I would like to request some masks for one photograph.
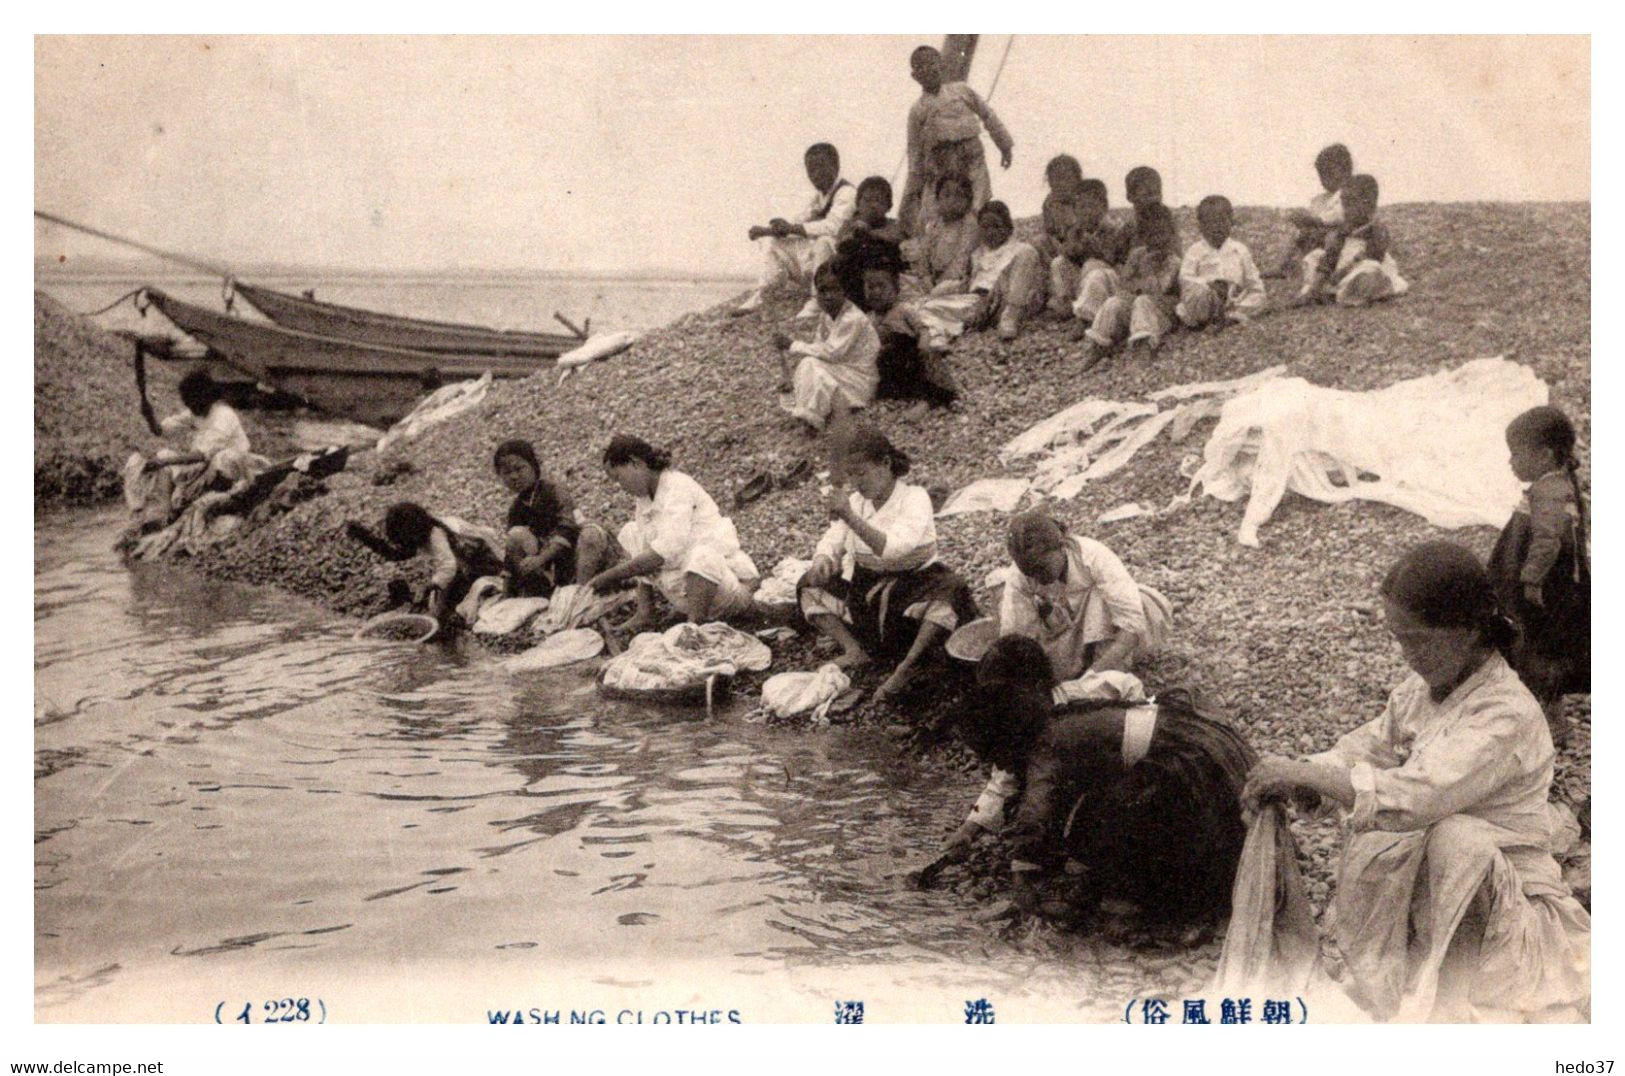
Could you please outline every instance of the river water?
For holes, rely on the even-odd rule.
[[[208,1021],[282,998],[309,998],[337,1022],[485,1021],[489,1010],[632,1013],[735,1009],[743,1020],[830,1021],[834,1000],[865,1000],[868,1020],[962,1021],[966,999],[993,999],[1000,1019],[1096,1019],[1123,1006],[1089,963],[1036,955],[973,921],[966,897],[905,889],[895,875],[927,857],[945,819],[975,796],[974,778],[944,782],[866,736],[776,730],[745,722],[739,710],[706,717],[602,700],[587,668],[510,677],[487,656],[351,639],[355,624],[275,591],[211,582],[172,565],[125,567],[111,551],[118,514],[42,516],[35,536],[36,1014],[39,1021]]]

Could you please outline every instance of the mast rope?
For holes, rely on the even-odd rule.
[[[219,276],[228,277],[232,275],[229,269],[181,254],[169,251],[68,220],[59,216],[35,209],[33,214],[36,218],[115,243],[127,246],[185,266]]]

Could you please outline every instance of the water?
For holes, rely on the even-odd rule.
[[[294,294],[314,286],[318,299],[405,316],[482,325],[495,328],[566,332],[554,318],[555,310],[578,325],[590,318],[592,331],[649,330],[690,311],[704,308],[747,290],[747,280],[718,280],[540,277],[266,277],[255,277],[255,282]],[[181,299],[222,310],[222,284],[217,278],[155,274],[146,276],[85,276],[40,274],[35,285],[77,313],[97,310],[144,283],[158,286]],[[176,332],[161,316],[152,311],[143,319],[127,302],[95,319],[105,328],[149,332]],[[240,299],[234,308],[246,318],[260,317]]]
[[[201,1022],[276,997],[319,997],[334,1021],[482,1021],[488,1009],[623,1010],[738,1009],[744,1019],[828,1022],[834,998],[866,998],[870,1019],[960,1020],[966,998],[995,997],[1001,1019],[1074,1019],[1103,1011],[1093,969],[1042,959],[996,941],[995,928],[971,922],[965,897],[906,889],[894,875],[928,857],[944,819],[974,798],[973,779],[944,783],[864,737],[767,729],[729,713],[712,718],[601,700],[586,669],[510,677],[490,657],[350,639],[354,624],[274,591],[210,582],[170,565],[123,566],[110,551],[118,515],[45,516],[36,532],[36,1019]]]

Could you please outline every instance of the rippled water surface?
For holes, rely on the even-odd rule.
[[[976,791],[920,772],[865,738],[768,730],[725,712],[713,717],[607,702],[596,695],[588,668],[513,678],[484,656],[350,639],[353,624],[274,592],[208,582],[169,565],[126,569],[109,550],[120,519],[105,515],[44,517],[36,528],[36,1002],[38,1019],[204,1021],[249,1001],[282,996],[320,997],[334,1020],[484,1020],[488,1008],[739,1009],[745,1019],[828,1020],[832,998],[869,997],[870,1018],[956,1019],[965,998],[1004,992],[1004,1015],[1079,1019],[1092,994],[1089,968],[1056,965],[1003,946],[954,893],[912,893],[895,876],[928,855],[944,816]]]

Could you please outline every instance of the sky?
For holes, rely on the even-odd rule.
[[[900,176],[906,112],[919,91],[908,77],[908,52],[940,37],[57,37],[35,38],[35,208],[227,266],[272,262],[394,271],[468,269],[745,275],[754,265],[747,227],[803,208],[811,192],[800,163],[807,144],[828,140],[840,147],[846,176]],[[991,102],[1015,138],[1015,166],[1000,172],[990,143],[995,192],[1019,215],[1036,213],[1044,196],[1043,163],[1069,151],[1122,202],[1122,174],[1140,162],[1160,168],[1170,205],[1221,192],[1238,204],[1299,205],[1318,189],[1312,157],[1324,143],[1346,141],[1359,168],[1378,176],[1384,202],[1590,199],[1590,42],[1584,38],[983,36],[969,82],[986,95],[1003,61]],[[36,224],[36,256],[121,257],[112,245]]]

